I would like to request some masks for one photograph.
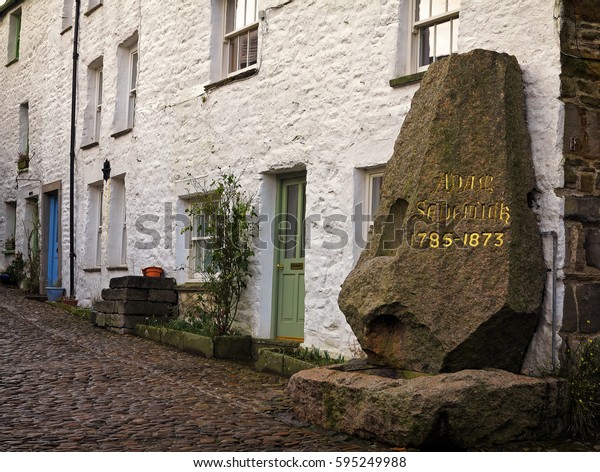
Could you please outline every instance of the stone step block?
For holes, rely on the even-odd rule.
[[[116,301],[96,300],[98,301],[93,301],[92,306],[92,310],[101,313],[119,313],[119,303],[121,302]]]
[[[173,314],[173,306],[169,303],[135,301],[134,301],[127,301],[123,302],[118,302],[118,307],[117,314],[130,315],[151,316],[168,317]]]
[[[136,301],[144,301],[148,300],[148,290],[144,289],[123,288],[115,289],[110,289],[103,289],[101,293],[102,299],[106,301],[123,301],[127,300]]]
[[[148,301],[153,302],[157,302],[175,304],[177,303],[177,293],[173,290],[164,290],[150,289],[148,292]]]
[[[174,290],[175,284],[175,279],[173,278],[150,277],[138,276],[124,276],[111,279],[109,285],[111,289],[127,288],[138,289]]]

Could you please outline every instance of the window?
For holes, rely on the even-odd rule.
[[[5,202],[5,212],[6,216],[5,221],[5,235],[4,239],[5,243],[4,247],[2,249],[6,251],[15,251],[16,220],[16,202]]]
[[[63,6],[62,21],[62,27],[61,31],[64,33],[72,27],[73,23],[73,0],[64,0]]]
[[[207,267],[211,266],[212,262],[212,257],[211,236],[207,235],[206,227],[208,223],[208,216],[204,211],[204,204],[207,200],[198,200],[191,203],[191,209],[193,209],[192,228],[190,232],[190,248],[188,258],[191,278],[201,278]]]
[[[378,209],[380,204],[380,199],[381,189],[383,182],[384,168],[372,169],[374,170],[367,171],[366,194],[366,208],[369,224],[369,232],[372,228],[374,219],[374,216]]]
[[[108,264],[112,267],[122,267],[127,265],[127,231],[126,208],[126,200],[125,175],[110,179],[110,184],[111,188],[110,193],[108,240]]]
[[[413,33],[415,41],[413,47],[416,57],[416,71],[423,71],[433,62],[458,51],[457,44],[459,25],[459,16],[460,0],[414,0],[414,14]]]
[[[95,92],[94,96],[95,100],[94,132],[94,137],[96,142],[98,142],[100,137],[101,125],[102,101],[103,72],[101,68],[95,71]]]
[[[18,160],[18,170],[24,170],[29,168],[29,103],[25,102],[19,106],[19,137]]]
[[[88,84],[87,91],[88,101],[85,112],[83,128],[82,145],[83,148],[90,147],[97,144],[100,140],[102,117],[103,95],[103,58],[101,57],[91,63],[88,67]]]
[[[139,68],[138,34],[136,32],[128,39],[119,45],[117,53],[117,88],[115,110],[114,127],[115,131],[112,136],[115,137],[125,134],[132,130],[135,124],[136,115]]]
[[[138,53],[137,49],[133,49],[130,53],[129,76],[129,89],[128,96],[127,119],[128,128],[133,128],[135,119],[135,112],[137,88],[138,64]]]
[[[230,74],[247,68],[257,63],[258,41],[257,0],[225,0],[225,38],[224,62],[226,66],[226,74]]]
[[[87,265],[90,267],[100,267],[102,260],[102,243],[103,221],[103,183],[99,182],[89,186],[88,230],[86,240]]]
[[[7,66],[19,60],[20,52],[21,28],[22,12],[20,8],[10,14],[9,21],[9,30],[8,49]]]
[[[98,8],[103,5],[103,0],[89,0],[87,10],[85,13],[86,16],[90,14]]]

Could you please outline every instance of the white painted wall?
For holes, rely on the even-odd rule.
[[[360,352],[354,336],[337,306],[339,287],[355,262],[351,216],[358,188],[357,169],[383,164],[392,156],[393,146],[418,84],[392,90],[388,81],[406,70],[406,37],[409,33],[406,0],[329,0],[314,2],[295,0],[279,8],[283,0],[258,1],[266,16],[259,28],[259,74],[204,93],[203,86],[219,75],[218,45],[212,40],[219,15],[213,9],[219,0],[201,1],[118,0],[107,2],[88,16],[82,16],[77,143],[82,139],[84,110],[88,104],[87,67],[102,55],[104,78],[102,131],[99,146],[77,152],[77,296],[88,304],[114,275],[137,274],[148,265],[161,265],[171,277],[183,260],[181,236],[173,223],[171,233],[172,244],[165,245],[165,208],[180,212],[185,191],[176,183],[198,175],[209,180],[224,166],[243,173],[244,187],[255,193],[260,212],[274,214],[275,174],[304,167],[307,174],[307,215],[311,215],[311,242],[306,254],[306,311],[305,344],[348,355]],[[553,2],[546,0],[508,0],[501,2],[462,0],[459,45],[461,53],[478,47],[515,54],[524,72],[533,154],[540,195],[540,228],[560,232],[560,263],[563,257],[562,206],[552,189],[562,186],[561,152],[562,106],[559,100],[559,43]],[[68,199],[68,157],[71,33],[60,36],[63,1],[23,2],[23,60],[0,71],[0,172],[0,199],[15,197],[14,185],[19,103],[29,100],[33,162],[31,174],[46,183],[62,178],[65,204]],[[101,167],[108,158],[114,176],[125,174],[129,244],[127,270],[109,270],[106,244],[101,272],[84,272],[86,258],[85,226],[88,219],[88,186],[102,179]],[[118,47],[137,31],[140,57],[135,130],[113,139],[117,88],[123,79],[118,60]],[[270,336],[270,308],[273,248],[257,253],[254,272],[242,305],[241,322],[257,336]],[[549,332],[550,302],[547,296],[545,316],[530,353],[526,368],[536,371],[549,365]],[[135,231],[135,222],[146,213],[145,228],[156,230],[161,238],[157,248],[136,250],[136,241],[149,242],[153,237]],[[68,281],[68,206],[63,205],[63,280]],[[342,229],[349,235],[349,242],[341,249],[326,248],[340,239],[331,231]],[[7,20],[0,20],[0,53],[7,48]],[[104,216],[107,225],[111,218],[110,192],[105,192]],[[4,233],[4,221],[0,218],[0,238]]]

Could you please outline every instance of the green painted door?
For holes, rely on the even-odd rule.
[[[301,177],[282,179],[279,186],[278,199],[278,216],[276,224],[275,253],[275,288],[274,292],[276,299],[274,305],[276,312],[276,338],[303,340],[304,336],[304,264],[305,230],[304,226],[305,214],[305,176]]]

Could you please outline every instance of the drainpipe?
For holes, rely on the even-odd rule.
[[[557,232],[553,231],[548,232],[541,232],[542,236],[551,236],[553,243],[552,270],[552,341],[551,339],[552,347],[552,368],[555,373],[557,366],[557,323],[556,317],[557,313],[557,251],[558,237]]]
[[[81,4],[81,0],[76,0],[74,28],[73,51],[72,82],[71,111],[70,146],[70,182],[69,189],[70,193],[69,204],[69,236],[70,258],[70,267],[69,276],[70,280],[69,293],[71,297],[75,297],[75,259],[74,214],[74,202],[75,194],[74,190],[75,182],[75,149],[76,127],[76,110],[77,88],[77,70],[79,54],[78,52],[79,30],[79,24]]]

